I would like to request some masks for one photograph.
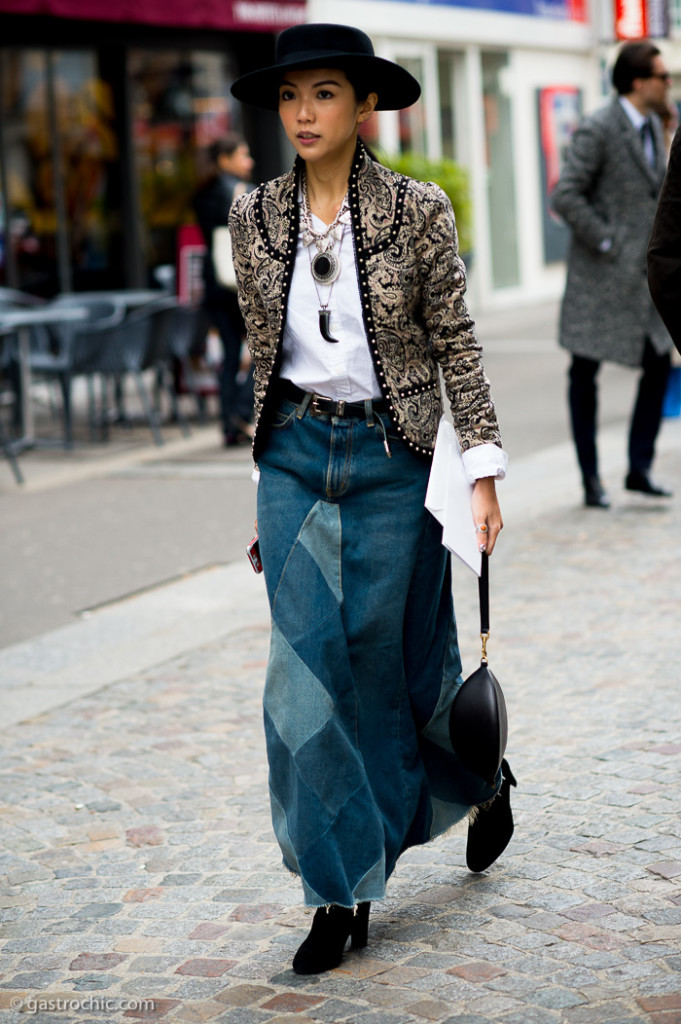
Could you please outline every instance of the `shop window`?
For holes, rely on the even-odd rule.
[[[117,210],[111,200],[111,181],[118,158],[111,87],[99,76],[96,51],[74,51],[6,50],[0,53],[2,135],[0,139],[1,179],[5,192],[2,205],[7,221],[1,273],[4,282],[37,294],[51,295],[64,288],[85,288],[108,284],[111,279],[115,233],[121,234]]]
[[[442,154],[445,157],[452,160],[458,160],[457,143],[456,91],[455,86],[460,60],[459,55],[445,52],[438,52],[438,78],[439,84]]]
[[[230,96],[229,88],[235,76],[229,57],[223,53],[134,49],[129,52],[128,67],[132,90],[133,140],[136,183],[141,219],[145,259],[149,269],[161,264],[175,264],[177,228],[193,221],[192,198],[203,172],[202,158],[208,145],[229,131],[241,131],[240,108]]]
[[[424,118],[424,105],[422,101],[398,112],[399,120],[399,153],[409,152],[426,153],[427,149],[426,124]],[[395,60],[414,76],[419,82],[423,83],[425,79],[423,58],[415,56],[397,56]]]
[[[483,92],[485,124],[488,198],[491,237],[492,281],[494,289],[513,287],[519,284],[519,266],[511,103],[505,88],[508,75],[508,53],[489,52],[482,54]]]
[[[670,27],[674,36],[681,34],[681,0],[670,0],[669,11],[669,15]]]

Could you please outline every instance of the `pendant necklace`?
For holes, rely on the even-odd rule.
[[[330,312],[328,308],[334,284],[341,272],[340,253],[344,235],[344,230],[341,218],[348,208],[347,192],[333,221],[322,233],[314,230],[308,196],[306,175],[303,175],[302,188],[302,211],[303,227],[302,236],[303,244],[308,247],[311,272],[319,303],[319,327],[321,336],[328,342],[337,343],[338,339],[333,338],[330,333]],[[322,302],[318,284],[330,286],[326,302]],[[334,243],[339,240],[338,255],[334,251]],[[311,248],[314,241],[317,252],[312,256]]]

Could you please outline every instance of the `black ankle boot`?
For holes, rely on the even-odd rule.
[[[502,783],[498,794],[486,808],[479,808],[473,824],[469,825],[466,855],[467,866],[473,872],[482,872],[497,860],[509,843],[514,831],[514,825],[510,802],[510,786],[517,783],[505,758],[502,762]]]
[[[320,973],[337,967],[341,962],[346,941],[350,937],[352,948],[362,948],[367,945],[370,902],[358,904],[355,910],[334,905],[318,908],[315,914],[310,932],[295,954],[292,965],[295,973],[303,975]]]

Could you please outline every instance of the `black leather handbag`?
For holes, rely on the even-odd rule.
[[[481,665],[462,684],[452,704],[449,722],[450,739],[455,752],[464,766],[490,784],[494,783],[505,752],[508,736],[508,724],[506,704],[501,686],[489,667],[486,648],[489,632],[489,562],[487,553],[483,553],[479,589],[482,652]]]

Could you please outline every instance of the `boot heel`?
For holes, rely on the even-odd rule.
[[[366,947],[368,943],[368,932],[369,916],[371,904],[367,901],[357,905],[356,913],[354,914],[351,932],[351,947],[357,949]]]
[[[514,824],[510,801],[510,786],[517,787],[517,782],[505,758],[502,762],[502,783],[498,794],[488,806],[480,809],[475,821],[469,826],[466,853],[467,866],[473,872],[482,872],[495,862],[508,845],[514,832]]]

